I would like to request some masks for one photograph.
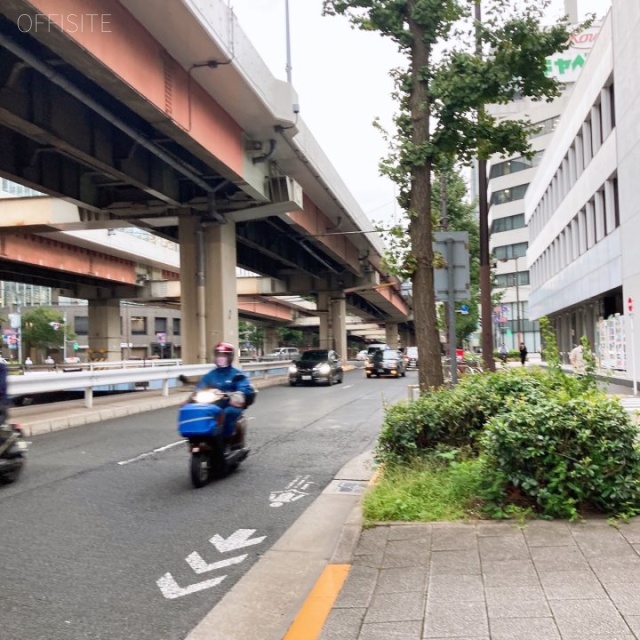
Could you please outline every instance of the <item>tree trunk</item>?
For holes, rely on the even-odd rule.
[[[413,167],[410,197],[410,222],[409,229],[412,251],[416,264],[412,280],[413,284],[414,323],[418,350],[420,356],[419,382],[422,392],[431,387],[439,387],[444,383],[441,362],[441,352],[435,303],[433,257],[433,227],[431,217],[431,183],[433,164],[430,157],[423,166]],[[429,65],[431,50],[423,43],[423,29],[409,18],[409,27],[414,37],[411,61],[412,90],[410,98],[410,107],[413,130],[412,135],[412,142],[419,148],[430,140],[430,109],[427,84],[422,80],[421,70]]]

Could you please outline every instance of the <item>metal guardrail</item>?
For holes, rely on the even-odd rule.
[[[168,396],[171,383],[175,383],[179,375],[192,376],[202,376],[213,368],[212,364],[181,365],[179,361],[168,361],[154,361],[155,366],[142,366],[138,360],[138,367],[129,366],[116,368],[117,363],[91,363],[104,365],[109,364],[114,366],[62,372],[33,372],[18,376],[8,376],[8,394],[12,397],[80,389],[84,389],[84,403],[87,408],[93,407],[93,392],[96,387],[146,383],[160,380],[162,396]],[[242,369],[252,379],[259,377],[266,378],[283,375],[287,372],[289,361],[263,363],[243,363]],[[70,365],[66,368],[76,367],[76,365]],[[163,365],[156,364],[162,362],[166,363]]]

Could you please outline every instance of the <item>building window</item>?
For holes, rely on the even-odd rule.
[[[154,317],[154,332],[156,333],[160,332],[166,334],[168,325],[166,317]]]
[[[518,286],[526,285],[530,285],[529,271],[524,271],[524,272],[500,274],[496,276],[495,283],[497,288],[501,288],[516,287],[516,274],[517,276]]]
[[[176,336],[182,335],[180,334],[181,326],[181,319],[179,318],[173,318],[173,335]]]
[[[526,242],[509,245],[506,245],[495,247],[493,251],[494,255],[497,260],[504,260],[518,258],[526,255],[528,243]]]
[[[539,150],[531,159],[526,158],[522,156],[518,157],[492,165],[490,171],[490,179],[512,174],[534,167],[538,166],[544,152]]]
[[[491,234],[522,228],[526,227],[524,213],[497,219],[492,222],[491,229]]]
[[[528,137],[532,138],[537,137],[551,133],[555,130],[560,120],[560,116],[555,116],[557,117],[550,118],[534,124],[537,130]]]
[[[0,184],[0,190],[13,196],[20,197],[29,197],[42,196],[43,194],[32,189],[6,179],[2,177]]]
[[[523,199],[529,184],[522,184],[512,187],[494,192],[491,197],[491,205],[497,205],[519,200]]]
[[[76,335],[88,335],[89,331],[87,330],[89,329],[88,316],[74,316],[73,321],[73,330]]]
[[[147,318],[139,316],[132,316],[130,320],[131,324],[131,335],[147,335]]]

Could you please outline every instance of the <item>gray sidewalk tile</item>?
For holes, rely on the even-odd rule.
[[[424,567],[414,567],[404,568],[392,568],[380,570],[375,590],[376,594],[403,592],[424,592],[426,586],[427,572]]]
[[[459,550],[457,551],[433,551],[431,559],[431,571],[432,575],[447,574],[463,574],[467,575],[480,573],[480,562],[477,550]]]
[[[618,528],[620,533],[629,543],[636,544],[640,544],[640,518],[635,518],[626,523],[621,523]]]
[[[358,640],[421,640],[422,628],[422,620],[418,621],[397,622],[387,623],[367,623],[363,625],[360,635],[358,636]],[[346,637],[339,640],[348,640]]]
[[[403,593],[393,593],[375,594],[370,603],[365,619],[364,623],[378,623],[400,621],[421,621],[424,615],[425,599],[423,592],[408,592]]]
[[[560,571],[572,571],[589,570],[589,565],[580,551],[578,547],[533,547],[530,551],[536,568],[539,572]]]
[[[485,604],[481,602],[438,602],[431,601],[427,602],[424,639],[441,638],[452,638],[485,636],[489,635],[488,623]]]
[[[539,585],[540,583],[537,572],[531,559],[524,559],[522,560],[490,561],[482,562],[482,573],[484,581],[486,587],[516,586]]]
[[[622,635],[627,634],[631,637],[630,630],[620,614],[609,600],[570,600],[556,601],[549,601],[554,617],[563,639],[580,640],[596,636],[611,636],[615,634]]]
[[[357,640],[367,608],[353,609],[334,609],[330,613],[319,637],[318,640]]]
[[[484,537],[478,539],[478,543],[480,555],[482,562],[489,561],[514,560],[525,559],[529,558],[529,551],[522,533],[518,533],[517,535],[505,537]]]
[[[537,618],[550,617],[551,613],[546,601],[542,588],[538,585],[510,587],[486,587],[486,593],[488,612],[490,621],[500,618]]]
[[[625,616],[625,620],[635,635],[640,638],[640,611],[637,611],[638,615]]]
[[[576,544],[566,522],[560,521],[532,521],[527,523],[523,531],[526,540],[529,547],[575,546]]]
[[[431,551],[437,551],[477,549],[477,542],[476,529],[473,525],[455,524],[448,524],[444,526],[434,526],[432,532]]]
[[[539,576],[548,599],[560,600],[579,599],[583,600],[590,599],[602,599],[608,596],[594,573],[589,570],[584,571],[575,571],[545,572]]]
[[[372,598],[377,582],[379,571],[373,568],[365,566],[353,565],[348,576],[334,604],[334,608],[360,608],[368,606]]]
[[[456,602],[485,602],[484,588],[481,575],[458,575],[442,574],[440,575],[432,575],[429,582],[427,595],[428,601],[439,602],[453,601]]]
[[[594,572],[617,570],[636,571],[640,572],[640,556],[626,552],[620,553],[612,553],[608,555],[602,555],[591,557],[587,560]]]
[[[378,526],[370,529],[362,530],[354,555],[354,564],[363,565],[378,568],[382,566],[389,530],[389,526]]]
[[[487,522],[480,522],[476,524],[477,533],[478,537],[489,537],[498,536],[503,537],[519,533],[521,531],[521,527],[517,523],[509,521],[508,522],[500,521],[489,521]]]
[[[377,526],[372,528],[362,530],[356,551],[355,552],[356,555],[365,555],[376,554],[384,550],[388,538],[389,530],[389,526]]]
[[[420,538],[416,539],[395,541],[388,541],[385,550],[382,567],[387,568],[420,566],[426,569],[429,565],[431,553],[430,553],[429,546],[425,544],[424,539]]]
[[[636,566],[619,568],[618,566],[612,567],[603,566],[591,567],[596,576],[603,584],[605,588],[610,584],[617,584],[619,583],[631,585],[635,585],[635,588],[640,589],[640,569]]]
[[[607,591],[614,604],[623,616],[631,616],[635,614],[640,614],[640,589],[636,588],[630,589],[628,584],[608,584]]]
[[[560,640],[561,636],[552,617],[544,617],[542,618],[508,618],[490,619],[491,640]]]
[[[407,524],[393,525],[389,527],[388,538],[389,541],[394,540],[421,539],[428,541],[432,534],[432,525],[428,523],[420,524]]]

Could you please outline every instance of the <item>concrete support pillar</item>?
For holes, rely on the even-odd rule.
[[[336,293],[330,300],[332,335],[333,333],[333,347],[340,357],[344,360],[348,359],[347,344],[346,315],[346,300],[343,293]]]
[[[263,355],[269,353],[275,349],[279,346],[279,335],[278,337],[277,327],[264,327]]]
[[[316,339],[316,331],[309,328],[304,328],[302,334],[303,332],[303,349],[309,349],[314,348],[316,342],[315,337]]]
[[[108,299],[88,300],[88,313],[89,333],[88,340],[92,359],[105,359],[111,361],[118,361],[122,359],[122,352],[121,347],[122,339],[120,305],[119,300]]]
[[[397,323],[388,322],[385,326],[385,340],[388,345],[391,349],[397,349],[399,345],[398,334],[398,327]]]
[[[343,292],[320,292],[318,295],[317,305],[319,321],[319,349],[334,349],[343,359],[347,358],[346,301]]]
[[[181,356],[184,364],[206,363],[206,346],[203,341],[204,321],[198,302],[198,296],[199,282],[202,289],[203,273],[199,274],[198,264],[199,250],[200,245],[198,233],[199,229],[199,220],[193,216],[184,216],[179,219],[180,272],[181,308]]]
[[[319,319],[319,349],[333,349],[333,344],[331,327],[330,308],[330,295],[326,292],[318,292],[317,307],[317,312]]]
[[[206,336],[206,352],[208,358],[212,358],[213,347],[220,341],[230,342],[237,347],[239,341],[236,267],[237,263],[236,244],[236,231],[234,222],[228,222],[223,225],[209,225],[204,228],[205,266]]]
[[[409,328],[405,327],[400,330],[400,342],[402,347],[405,348],[409,346],[415,346],[414,341],[415,343],[415,338],[411,332]]]

